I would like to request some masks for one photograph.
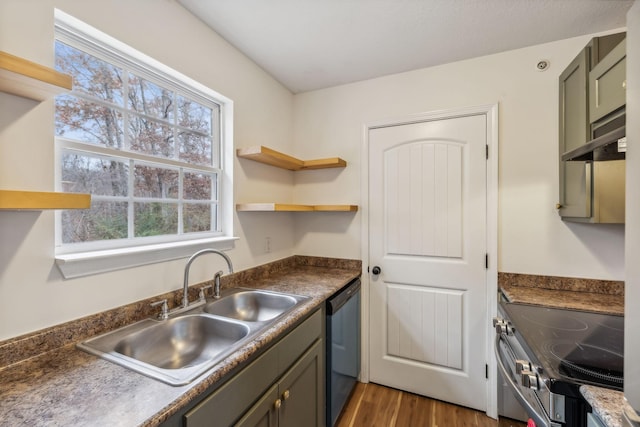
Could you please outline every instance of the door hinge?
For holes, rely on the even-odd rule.
[[[489,377],[489,375],[488,364],[485,364],[485,378],[488,379]]]
[[[488,269],[489,267],[489,259],[488,254],[485,254],[485,269]]]
[[[486,159],[489,159],[489,148],[488,144],[485,145],[486,149]]]

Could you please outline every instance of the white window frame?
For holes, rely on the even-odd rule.
[[[54,9],[55,39],[93,54],[98,46],[102,57],[110,63],[109,56],[116,55],[121,61],[123,57],[137,69],[148,69],[160,75],[167,82],[179,82],[187,85],[194,89],[194,93],[199,93],[213,100],[220,105],[220,140],[218,194],[218,220],[221,228],[218,232],[185,234],[172,241],[161,241],[162,239],[145,238],[145,243],[129,239],[123,239],[117,242],[119,247],[110,247],[109,243],[98,249],[94,249],[91,244],[82,244],[80,251],[72,245],[61,245],[61,212],[56,212],[56,237],[55,260],[64,278],[72,278],[183,258],[203,248],[232,249],[236,238],[233,233],[233,101],[199,83],[58,9]],[[55,154],[56,169],[55,184],[57,191],[62,191],[60,164],[62,145],[74,149],[72,142],[61,144],[56,143]],[[126,158],[136,158],[136,153],[122,153]]]

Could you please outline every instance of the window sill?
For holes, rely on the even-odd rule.
[[[144,246],[129,248],[56,255],[55,260],[57,266],[65,279],[69,279],[134,267],[173,260],[186,257],[201,249],[210,248],[222,250],[233,249],[236,237],[219,237],[213,238],[173,243],[148,245]]]

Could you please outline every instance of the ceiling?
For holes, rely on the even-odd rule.
[[[185,7],[293,92],[298,93],[461,60],[571,37],[625,27],[625,15],[634,0],[268,0],[177,0]]]

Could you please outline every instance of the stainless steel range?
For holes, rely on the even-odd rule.
[[[591,409],[578,390],[581,384],[588,384],[620,390],[623,386],[623,360],[624,318],[620,316],[503,302],[499,306],[499,315],[493,321],[496,332],[495,349],[499,369],[518,400],[538,427],[586,427],[587,414]]]

